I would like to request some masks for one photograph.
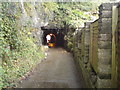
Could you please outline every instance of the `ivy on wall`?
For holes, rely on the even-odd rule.
[[[0,3],[0,88],[5,87],[13,87],[16,80],[16,79],[20,77],[30,70],[39,62],[40,62],[41,58],[44,56],[43,52],[41,52],[40,46],[39,46],[35,44],[36,38],[34,38],[30,36],[31,30],[33,30],[36,28],[32,25],[30,17],[31,15],[31,18],[34,18],[34,14],[28,13],[26,15],[26,16],[25,20],[23,16],[24,14],[22,10],[21,5],[20,3],[9,3],[5,2],[7,3]],[[34,7],[29,2],[28,5]],[[26,12],[30,12],[30,11],[25,10]],[[28,7],[26,4],[25,7]],[[26,19],[27,17],[28,19],[27,21]],[[24,24],[21,23],[25,22],[24,23]]]

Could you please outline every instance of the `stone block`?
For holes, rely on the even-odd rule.
[[[88,62],[88,58],[85,58],[84,60],[84,64],[87,64]]]
[[[118,23],[120,23],[120,15],[118,18]]]
[[[112,47],[112,43],[109,41],[98,41],[98,47],[101,49],[111,49]]]
[[[111,25],[112,23],[112,18],[102,18],[99,20],[99,24],[100,22],[102,26],[107,25]]]
[[[112,5],[109,3],[104,3],[100,5],[99,8],[100,13],[102,10],[110,10],[111,12],[112,8]]]
[[[93,22],[85,22],[84,25],[85,27],[89,27],[89,25]]]
[[[118,3],[104,3],[100,5],[99,9],[100,13],[102,10],[107,10],[111,11],[112,9],[113,4],[114,5],[118,5]]]
[[[120,20],[118,23],[118,29],[120,29]]]
[[[118,9],[118,17],[120,17],[120,9]]]
[[[112,39],[112,35],[110,34],[99,34],[98,39],[98,41],[111,41]]]
[[[91,81],[94,85],[97,81],[97,75],[95,74],[96,73],[91,70],[90,73]],[[90,69],[91,69],[91,68],[90,67]]]
[[[120,6],[119,4],[118,11],[118,15],[120,15]]]
[[[107,65],[110,65],[111,64],[112,54],[112,50],[110,49],[98,49],[98,59],[99,63]]]
[[[120,23],[120,15],[118,18],[118,23]]]
[[[102,18],[112,18],[112,11],[101,11],[99,15],[101,19]]]
[[[85,31],[85,33],[89,33],[90,32],[90,28],[86,28]]]
[[[111,77],[111,73],[112,69],[111,71],[111,65],[105,65],[100,62],[98,62],[98,75],[100,79],[110,79]]]
[[[100,27],[99,28],[99,33],[102,34],[111,34],[112,32],[112,27],[109,25],[104,25]]]
[[[111,79],[100,79],[98,76],[97,78],[97,88],[111,88]]]
[[[101,31],[108,32],[106,31],[112,32],[112,19],[110,18],[100,18],[99,21],[99,26],[98,24],[99,31]]]

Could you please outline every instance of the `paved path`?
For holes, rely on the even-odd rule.
[[[76,68],[72,55],[64,50],[65,49],[59,48],[51,48],[50,50],[49,48],[47,59],[43,61],[43,62],[39,64],[33,72],[27,79],[22,81],[23,82],[18,85],[19,88],[23,87],[21,88],[83,88],[84,86],[82,76],[77,72]]]

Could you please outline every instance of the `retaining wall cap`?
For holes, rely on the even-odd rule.
[[[92,23],[99,21],[98,20],[100,19],[97,19],[93,22]]]
[[[92,22],[85,22],[84,25],[85,27],[90,25]]]
[[[85,27],[83,27],[78,27],[78,29],[81,29]]]

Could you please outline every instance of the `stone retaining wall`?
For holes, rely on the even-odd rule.
[[[111,87],[111,69],[112,53],[112,4],[102,4],[99,8],[99,23],[98,28],[99,26],[98,42],[98,70],[97,77],[98,75],[97,80],[97,86],[98,88],[105,87]]]
[[[115,76],[117,79],[118,85],[115,85],[119,87],[120,85],[119,81],[120,79],[120,58],[120,40],[119,36],[120,26],[120,8],[118,7],[118,32],[115,33],[118,33],[114,36],[116,41],[117,38],[117,41],[115,45],[117,47],[117,51],[115,52],[114,53],[113,46],[113,42],[114,44],[113,37],[114,33],[113,35],[112,15],[112,7],[114,6],[118,6],[118,3],[116,4],[106,3],[99,6],[99,19],[94,22],[86,22],[84,27],[83,28],[79,28],[79,30],[75,31],[72,35],[73,40],[72,38],[73,47],[72,49],[75,60],[76,61],[78,66],[82,69],[83,76],[86,82],[87,87],[98,88],[111,88],[114,86],[112,85],[115,80],[113,79],[112,78],[114,74],[113,73],[114,69],[112,65],[113,65],[113,63],[117,61],[118,64],[115,64],[117,68],[117,72],[116,70],[117,75]],[[114,62],[113,57],[113,52],[116,56],[117,58]]]

